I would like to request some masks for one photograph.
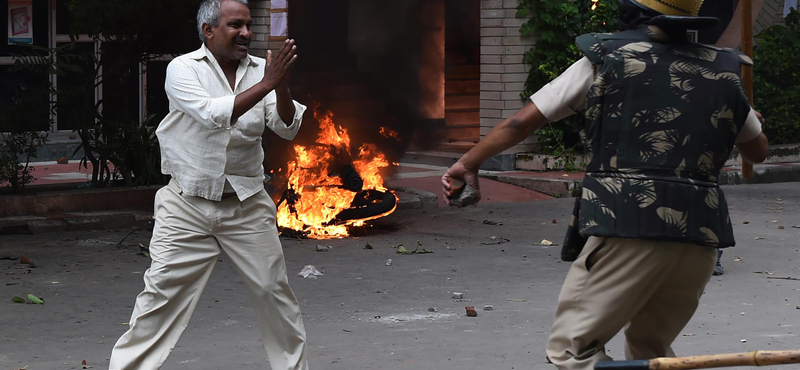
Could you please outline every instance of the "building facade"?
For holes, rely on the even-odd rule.
[[[268,49],[277,50],[287,35],[298,40],[300,59],[292,81],[299,100],[305,103],[319,102],[326,104],[346,122],[351,121],[357,126],[397,116],[410,122],[408,134],[415,135],[421,149],[443,148],[455,151],[465,151],[500,122],[525,105],[527,101],[520,96],[530,67],[523,62],[523,54],[537,43],[535,37],[522,37],[518,29],[528,20],[515,17],[520,0],[408,0],[396,2],[376,2],[372,0],[250,0],[253,18],[251,54],[264,57]],[[0,8],[9,8],[9,13],[4,22],[11,40],[15,19],[11,12],[14,7],[26,7],[32,45],[51,49],[70,42],[68,0],[0,0]],[[125,109],[132,119],[142,120],[150,114],[165,115],[168,108],[163,88],[166,66],[173,56],[194,49],[200,42],[195,39],[159,58],[139,66],[137,88],[125,92],[135,103]],[[0,48],[0,114],[4,113],[27,86],[41,86],[51,82],[56,89],[74,83],[69,77],[58,78],[14,71],[15,56],[25,50],[20,46],[1,43]],[[759,13],[755,32],[781,21],[785,0],[755,0]],[[39,130],[52,132],[51,141],[66,141],[78,124],[56,114]],[[706,10],[735,17],[735,2],[707,2]],[[82,51],[98,51],[102,45],[84,36],[77,39],[76,48]],[[508,152],[525,152],[535,147],[535,137],[531,137]],[[95,99],[100,100],[116,87],[103,83],[95,89]],[[726,30],[721,28],[715,35],[700,35],[700,41],[708,42]],[[409,111],[415,111],[414,117],[402,116]]]

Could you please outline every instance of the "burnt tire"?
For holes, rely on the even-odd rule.
[[[364,219],[381,215],[394,209],[397,203],[397,199],[394,194],[388,191],[367,190],[359,192],[353,202],[351,207],[340,212],[331,222],[331,224],[338,224],[353,220]]]

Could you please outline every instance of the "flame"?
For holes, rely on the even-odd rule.
[[[315,116],[320,123],[320,132],[316,145],[308,146],[294,145],[296,160],[289,163],[287,169],[288,187],[294,191],[297,196],[293,212],[287,201],[280,203],[277,216],[278,226],[303,232],[310,238],[324,239],[345,237],[349,235],[348,226],[363,226],[367,220],[379,218],[392,213],[394,209],[383,214],[364,219],[350,220],[340,224],[329,224],[341,211],[350,207],[357,193],[342,188],[343,182],[339,176],[329,174],[329,164],[336,162],[335,153],[350,153],[350,139],[347,130],[333,123],[333,114],[328,111],[322,114],[315,110]],[[359,149],[357,155],[353,155],[352,165],[363,181],[363,190],[371,190],[388,191],[379,172],[380,168],[389,166],[388,159],[372,144],[364,144]]]
[[[598,6],[599,0],[590,0],[592,1],[592,5],[591,10],[596,10],[596,9]]]
[[[380,127],[380,134],[385,137],[388,138],[392,138],[398,141],[401,141],[400,134],[395,131],[388,129],[385,127]]]

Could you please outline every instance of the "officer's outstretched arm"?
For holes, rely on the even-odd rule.
[[[750,163],[762,163],[766,158],[768,154],[768,138],[762,133],[752,140],[743,143],[735,144],[743,159]]]
[[[547,120],[532,101],[513,115],[501,122],[495,127],[474,147],[460,158],[445,174],[442,179],[443,191],[446,197],[452,196],[454,189],[450,180],[456,179],[464,182],[478,190],[477,172],[482,163],[489,158],[510,148],[526,138],[545,124]]]
[[[762,130],[766,122],[762,115],[757,110],[752,110],[748,118],[746,125],[751,125],[756,127],[761,133],[750,141],[735,144],[743,158],[750,163],[762,163],[766,158],[768,154],[768,140]],[[754,115],[756,120],[752,121],[753,117]]]
[[[459,161],[465,165],[468,169],[473,169],[477,170],[485,160],[506,150],[519,143],[545,124],[547,120],[534,103],[531,102],[511,116],[501,122],[488,133],[486,137],[482,138],[479,143],[463,156]]]

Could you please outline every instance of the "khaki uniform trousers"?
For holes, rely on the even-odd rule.
[[[241,202],[234,196],[216,202],[197,197],[183,196],[176,182],[172,182],[158,191],[155,200],[155,226],[150,245],[151,265],[144,275],[145,289],[137,297],[128,330],[114,346],[110,360],[110,370],[156,370],[163,364],[186,328],[220,253],[224,250],[242,278],[255,307],[266,352],[273,370],[306,370],[305,331],[297,301],[288,283],[283,253],[275,223],[276,208],[270,197],[263,191]]]
[[[705,287],[711,276],[716,260],[716,249],[678,243],[643,240],[590,237],[578,258],[571,266],[560,294],[554,322],[547,346],[547,355],[559,370],[593,370],[595,362],[612,360],[605,352],[604,345],[625,326],[625,359],[646,359],[675,356],[671,344],[694,314]]]

